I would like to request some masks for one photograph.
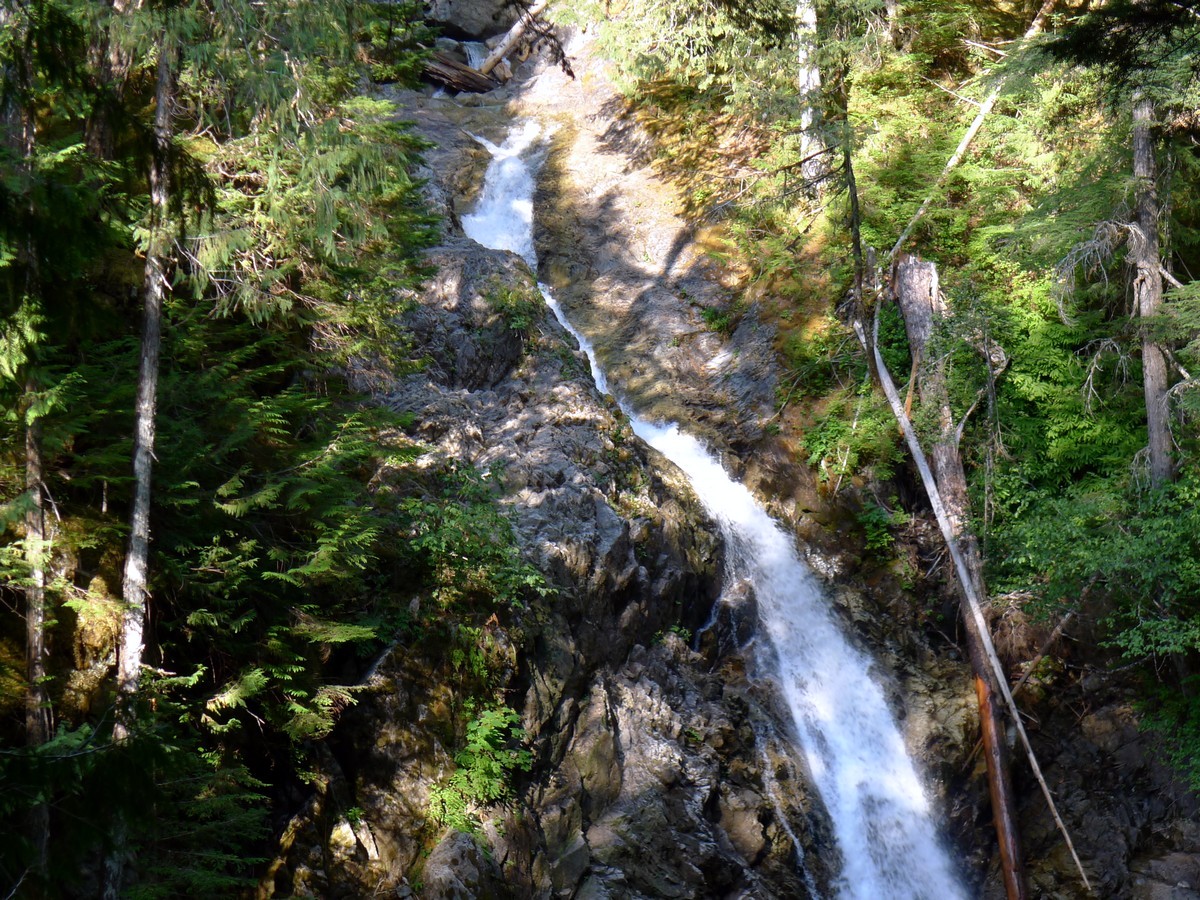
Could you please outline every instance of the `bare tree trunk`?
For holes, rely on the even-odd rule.
[[[814,0],[798,0],[795,15],[797,26],[798,47],[797,64],[798,75],[797,84],[800,106],[800,158],[807,161],[801,165],[802,178],[813,184],[818,184],[827,172],[827,165],[824,154],[825,142],[818,131],[819,118],[818,113],[821,82],[820,71],[811,57],[810,42],[815,40],[817,29],[816,10]]]
[[[113,734],[114,744],[125,741],[136,719],[136,697],[139,689],[147,609],[151,495],[163,299],[166,289],[166,274],[172,239],[169,223],[170,177],[169,164],[178,49],[163,29],[156,72],[155,145],[149,171],[151,202],[150,239],[144,266],[143,305],[143,326],[135,413],[134,460],[134,495],[130,518],[130,535],[122,582],[124,606],[117,658],[117,708]],[[104,863],[102,900],[116,900],[121,896],[128,853],[128,822],[119,813],[112,824],[112,845]]]
[[[46,574],[47,534],[45,524],[43,476],[42,427],[32,410],[26,409],[25,452],[26,485],[31,505],[26,514],[26,550],[30,566],[30,583],[26,590],[26,627],[27,679],[25,724],[27,746],[36,747],[49,742],[53,728],[50,700],[46,684]],[[30,835],[36,849],[35,866],[39,874],[45,874],[49,848],[49,808],[42,802],[31,810],[29,820]],[[26,396],[32,397],[36,386],[31,376],[26,383]]]
[[[885,0],[885,8],[887,27],[887,33],[889,42],[894,49],[900,49],[899,32],[899,5],[898,0]]]
[[[154,456],[155,424],[163,299],[166,288],[167,257],[171,242],[169,223],[169,157],[174,99],[175,52],[164,38],[157,66],[155,125],[155,147],[149,174],[151,201],[151,235],[144,266],[143,325],[135,416],[134,467],[134,494],[130,520],[130,539],[123,572],[122,591],[125,605],[118,651],[118,710],[113,740],[125,739],[134,716],[134,699],[139,687],[147,606],[148,558],[150,539],[151,476]]]
[[[96,83],[102,87],[101,100],[92,111],[85,126],[85,143],[93,154],[103,159],[111,158],[113,150],[113,108],[124,96],[128,73],[131,62],[128,51],[112,39],[113,31],[127,29],[124,15],[128,10],[140,8],[143,0],[109,0],[109,23],[103,28],[99,29],[97,39],[89,48],[89,68],[98,73]]]
[[[893,282],[914,359],[914,368],[922,371],[918,391],[922,405],[937,410],[940,431],[931,452],[933,473],[951,533],[961,549],[972,592],[983,601],[987,596],[982,571],[982,558],[977,541],[968,526],[969,499],[957,432],[948,399],[944,362],[926,360],[928,344],[936,321],[946,318],[946,309],[939,290],[936,265],[913,258],[898,261]],[[988,659],[984,642],[967,602],[968,586],[963,585],[962,615],[967,639],[968,651],[975,678],[989,786],[1006,894],[1009,900],[1024,900],[1028,897],[1017,818],[1017,807],[1013,785],[1002,710],[994,700],[997,689],[996,678]]]
[[[865,276],[865,266],[861,235],[861,212],[853,161],[854,137],[847,108],[843,113],[843,160],[849,205],[852,251],[854,267],[854,291],[855,301],[860,304],[863,302],[863,288]]]
[[[29,505],[25,515],[25,555],[29,568],[29,581],[25,589],[26,647],[25,737],[27,747],[39,747],[50,739],[53,727],[50,700],[46,684],[46,577],[47,535],[44,504],[42,428],[35,405],[39,384],[34,371],[39,349],[32,345],[25,350],[22,410],[25,428],[25,479]],[[0,6],[0,27],[21,31],[13,37],[16,67],[4,73],[10,104],[0,113],[0,137],[21,159],[26,178],[33,182],[37,144],[34,106],[35,70],[31,52],[33,37],[28,33],[30,11],[12,2]],[[29,810],[28,835],[35,849],[33,868],[38,875],[46,876],[50,831],[49,807],[41,802]],[[24,292],[31,302],[40,296],[39,252],[31,232],[26,233],[19,259],[24,271]],[[30,198],[28,209],[31,219],[36,212]]]
[[[1139,234],[1131,244],[1136,269],[1134,288],[1138,316],[1147,319],[1157,314],[1162,304],[1163,280],[1161,272],[1159,240],[1159,207],[1156,185],[1156,170],[1152,132],[1153,102],[1139,91],[1133,97],[1133,168],[1136,185],[1136,221]],[[1165,355],[1148,330],[1143,329],[1142,341],[1143,384],[1147,419],[1151,484],[1158,487],[1173,478],[1173,469],[1167,397],[1168,379]]]

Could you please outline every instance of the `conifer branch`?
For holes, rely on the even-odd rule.
[[[987,97],[982,103],[974,120],[960,141],[955,151],[945,165],[935,184],[903,231],[888,255],[888,261],[895,259],[903,248],[916,226],[925,215],[952,171],[958,166],[975,137],[998,100],[1006,81],[1006,76],[1001,76]],[[1054,8],[1055,0],[1046,0],[1023,37],[1023,41],[1029,41],[1041,32],[1048,16]]]

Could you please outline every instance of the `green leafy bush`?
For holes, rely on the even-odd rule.
[[[527,736],[519,726],[520,716],[511,708],[500,706],[484,708],[467,726],[464,746],[455,756],[456,770],[446,782],[434,789],[430,802],[430,816],[435,822],[471,834],[479,834],[480,823],[479,808],[508,800],[512,793],[512,780],[516,772],[528,772],[532,765],[532,753],[521,746]]]

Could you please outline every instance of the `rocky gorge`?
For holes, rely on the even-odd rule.
[[[422,370],[372,387],[380,403],[416,415],[413,437],[431,448],[429,467],[460,459],[495,476],[523,554],[545,575],[553,595],[511,623],[486,625],[502,682],[493,686],[519,712],[534,758],[512,804],[489,811],[481,836],[431,829],[426,817],[432,793],[453,767],[461,694],[456,673],[432,655],[392,650],[371,666],[358,704],[344,715],[325,755],[316,793],[290,822],[262,895],[476,897],[797,897],[830,895],[840,865],[827,814],[795,747],[776,690],[757,674],[753,593],[722,582],[726,552],[717,529],[676,467],[633,435],[620,408],[597,390],[573,341],[542,305],[536,279],[551,284],[627,400],[647,415],[689,423],[795,533],[848,630],[868,651],[941,816],[971,896],[1000,896],[985,789],[974,752],[977,722],[967,666],[928,613],[945,587],[930,573],[920,596],[892,573],[863,565],[856,537],[838,532],[847,510],[823,498],[786,441],[771,432],[777,373],[771,327],[751,309],[728,336],[707,326],[705,310],[722,311],[731,300],[718,268],[705,258],[703,232],[676,216],[671,187],[651,167],[652,140],[627,118],[599,60],[579,34],[569,46],[577,78],[531,59],[510,85],[465,102],[420,92],[394,92],[402,116],[431,142],[425,175],[430,204],[445,219],[444,241],[427,256],[434,274],[402,315],[427,364]],[[1200,897],[1196,804],[1159,760],[1153,737],[1140,732],[1124,684],[1072,659],[1072,671],[1047,677],[1025,699],[1038,752],[1100,896]],[[473,134],[499,143],[513,117],[533,117],[554,128],[534,205],[539,274],[512,253],[484,249],[461,233],[460,220],[476,201],[489,156]],[[1036,896],[1083,896],[1035,785],[1022,783],[1022,823]]]

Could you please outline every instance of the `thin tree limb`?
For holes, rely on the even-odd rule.
[[[970,145],[998,100],[1007,78],[1002,76],[982,103],[974,120],[960,141],[954,153],[947,162],[933,187],[903,231],[888,255],[889,259],[894,259],[901,250],[911,235],[915,227],[925,215],[950,174],[960,163]],[[1055,5],[1055,0],[1046,0],[1023,37],[1023,41],[1028,41],[1040,33],[1047,18]]]

